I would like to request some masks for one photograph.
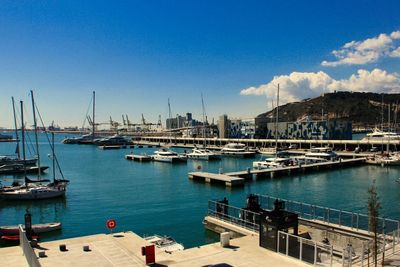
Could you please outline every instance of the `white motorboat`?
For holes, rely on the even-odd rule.
[[[289,153],[285,150],[282,150],[278,148],[278,149],[275,147],[267,147],[259,149],[259,152],[264,155],[270,155],[281,156],[286,155]]]
[[[166,148],[162,148],[159,150],[154,152],[154,154],[152,157],[152,159],[156,161],[174,163],[185,162],[188,160],[187,159],[186,155],[182,155],[170,150]]]
[[[208,160],[220,159],[221,158],[219,154],[217,154],[210,150],[206,149],[204,149],[194,148],[191,153],[189,153],[188,152],[187,157],[191,159]]]
[[[158,235],[152,235],[154,236],[149,236],[144,238],[144,239],[152,244],[156,245],[159,249],[168,253],[174,252],[175,251],[184,250],[184,246],[181,244],[176,242],[173,238],[168,236],[162,237]]]
[[[383,131],[377,128],[376,127],[372,133],[369,133],[361,140],[366,141],[381,141],[400,140],[400,134],[393,132],[391,132]]]
[[[297,165],[297,162],[292,158],[277,158],[273,157],[275,158],[266,158],[265,160],[261,161],[257,161],[253,162],[253,168],[256,169],[267,169],[284,167]]]
[[[366,162],[366,163],[371,164],[386,166],[396,166],[400,165],[400,156],[396,154],[376,154],[376,155],[369,157],[367,157]]]
[[[228,143],[228,144],[224,146],[221,150],[221,155],[227,156],[240,157],[247,158],[254,157],[256,153],[255,151],[249,151],[246,149],[246,145],[241,143]]]
[[[331,148],[327,147],[314,147],[316,148],[311,148],[309,152],[304,155],[307,157],[320,158],[333,161],[338,159],[338,156]]]

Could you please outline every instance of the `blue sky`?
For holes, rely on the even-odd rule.
[[[400,31],[400,1],[187,1],[60,1],[0,1],[0,126],[12,126],[11,96],[27,102],[29,90],[34,89],[37,104],[47,124],[53,121],[63,126],[81,125],[90,100],[92,90],[96,90],[97,116],[100,121],[107,121],[110,115],[121,122],[121,114],[128,114],[131,120],[138,122],[142,112],[147,119],[155,122],[160,114],[164,120],[168,115],[167,98],[171,100],[172,114],[191,112],[201,120],[201,93],[203,93],[209,120],[225,113],[232,117],[250,118],[270,109],[276,84],[280,83],[283,102],[319,95],[322,91],[345,90],[361,91],[367,85],[366,91],[400,92],[400,55],[398,31]]]

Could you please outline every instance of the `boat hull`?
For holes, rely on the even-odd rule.
[[[49,232],[59,230],[61,229],[61,222],[52,222],[54,223],[37,224],[33,224],[32,227],[33,232],[37,234]],[[19,233],[19,227],[20,226],[17,225],[13,226],[0,226],[0,235],[18,235]]]
[[[49,199],[53,198],[64,197],[65,195],[65,190],[62,190],[58,191],[54,190],[43,192],[34,193],[26,191],[20,190],[16,190],[18,191],[14,191],[0,192],[0,198],[7,200],[32,200]]]

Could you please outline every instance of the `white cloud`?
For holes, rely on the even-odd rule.
[[[337,60],[331,61],[322,61],[321,66],[335,67],[341,65],[361,65],[374,62],[378,60],[383,57],[397,57],[397,51],[400,47],[400,41],[396,41],[400,39],[400,31],[394,31],[389,35],[385,34],[381,34],[377,37],[369,38],[363,41],[352,41],[345,44],[339,50],[335,50],[331,52],[336,59]]]
[[[398,48],[392,51],[390,55],[392,57],[400,57],[400,47],[398,47]]]
[[[361,69],[355,74],[351,75],[348,79],[336,80],[332,78],[324,72],[294,72],[288,75],[275,76],[269,83],[255,87],[251,87],[241,90],[240,95],[267,95],[267,97],[274,99],[276,98],[277,87],[278,83],[280,87],[280,104],[297,101],[307,98],[311,98],[320,95],[324,92],[343,91],[375,92],[396,93],[400,92],[400,76],[396,73],[389,73],[380,69],[375,69],[371,71]]]

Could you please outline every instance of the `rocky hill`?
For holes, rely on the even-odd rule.
[[[354,126],[365,127],[372,127],[381,123],[383,114],[384,122],[388,123],[389,109],[390,106],[390,117],[391,123],[397,121],[397,115],[400,111],[400,94],[383,94],[355,92],[336,92],[327,94],[311,99],[306,99],[302,101],[285,104],[279,107],[279,121],[296,121],[309,119],[314,120],[321,120],[324,113],[323,119],[339,119],[348,120],[352,122]],[[259,115],[258,118],[267,118],[274,122],[276,110],[275,109]]]

